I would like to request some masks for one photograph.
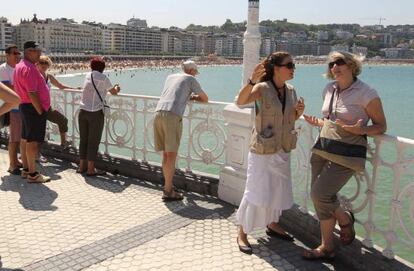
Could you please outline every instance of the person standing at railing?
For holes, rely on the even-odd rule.
[[[66,134],[68,130],[68,119],[61,113],[57,110],[51,107],[47,113],[47,120],[58,125],[61,141],[61,146],[63,150],[67,148],[73,143],[67,140],[67,136]],[[66,89],[81,89],[81,87],[77,88],[70,87],[65,85],[60,82],[51,74],[47,73],[48,70],[53,64],[51,60],[48,56],[41,55],[39,61],[36,65],[38,69],[44,78],[50,92],[51,89],[51,85],[53,85],[61,90]]]
[[[156,108],[156,113],[154,121],[154,140],[155,150],[159,152],[163,151],[162,167],[165,183],[163,196],[162,197],[163,201],[167,201],[182,200],[184,196],[180,193],[173,190],[173,178],[175,171],[175,165],[182,132],[182,119],[188,99],[200,102],[208,102],[208,97],[202,89],[199,83],[195,77],[198,73],[197,65],[192,61],[185,61],[182,65],[184,73],[180,73],[169,75],[165,82],[164,89],[158,102]]]
[[[19,162],[18,157],[18,152],[20,145],[22,126],[20,114],[19,109],[19,105],[18,105],[10,111],[9,139],[8,145],[9,163],[9,167],[8,172],[14,175],[21,175],[21,171],[20,169],[23,165]],[[13,75],[15,67],[20,60],[21,53],[16,45],[10,45],[5,48],[6,58],[6,62],[0,65],[0,81],[8,87],[13,90],[14,88],[13,79]]]
[[[252,254],[252,248],[246,235],[259,228],[267,228],[266,232],[269,236],[293,242],[293,237],[288,234],[278,223],[283,210],[290,209],[293,204],[293,197],[291,177],[290,158],[290,151],[296,148],[297,136],[295,128],[295,122],[303,113],[305,106],[303,98],[298,99],[294,87],[286,82],[294,77],[295,65],[290,54],[286,52],[274,52],[256,67],[248,84],[240,91],[236,101],[237,105],[255,104],[255,120],[248,158],[248,164],[246,185],[243,197],[236,215],[237,222],[239,226],[237,241],[240,251],[247,254]]]
[[[95,162],[101,139],[104,126],[104,121],[106,108],[108,108],[105,99],[108,92],[113,95],[118,95],[121,89],[118,84],[113,85],[107,76],[103,72],[105,68],[105,61],[100,57],[93,57],[90,62],[90,67],[92,71],[86,75],[81,98],[80,109],[78,120],[80,139],[79,151],[80,157],[80,164],[77,173],[86,173],[87,176],[104,175],[107,173],[95,168]]]
[[[38,43],[34,41],[28,41],[24,43],[24,58],[16,65],[13,77],[15,90],[22,100],[19,108],[21,113],[22,123],[21,155],[22,157],[23,169],[21,175],[23,178],[27,178],[28,182],[33,183],[41,183],[50,181],[50,178],[43,175],[36,171],[36,157],[38,153],[38,144],[44,141],[46,129],[46,123],[47,113],[50,107],[50,94],[44,79],[35,66],[39,59],[41,54],[41,49]]]
[[[311,196],[320,224],[322,239],[321,245],[315,249],[303,251],[303,257],[310,260],[321,259],[331,259],[335,256],[334,239],[333,232],[337,221],[340,227],[340,238],[343,245],[350,245],[355,238],[354,215],[350,210],[346,211],[340,206],[337,195],[341,189],[355,173],[364,170],[366,157],[367,135],[371,136],[385,133],[387,125],[381,101],[376,90],[363,82],[357,77],[362,71],[362,63],[358,57],[348,52],[332,52],[328,57],[328,62],[327,78],[334,80],[325,87],[323,94],[322,119],[311,116],[305,115],[305,120],[312,125],[320,128],[320,135],[312,150],[311,163],[312,178],[311,183]],[[372,125],[367,124],[371,119]]]

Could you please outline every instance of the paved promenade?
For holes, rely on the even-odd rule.
[[[292,243],[268,238],[263,231],[257,233],[250,239],[254,249],[254,255],[245,255],[239,252],[236,242],[236,226],[234,222],[235,208],[214,198],[195,194],[187,194],[184,202],[166,203],[161,202],[161,189],[156,185],[135,179],[109,175],[105,177],[85,177],[75,173],[75,165],[62,161],[51,160],[43,166],[42,171],[52,177],[52,182],[44,184],[29,184],[19,176],[9,176],[6,172],[8,163],[7,152],[2,149],[0,153],[0,213],[1,219],[0,242],[0,270],[181,270],[347,270],[341,263],[335,262],[331,264],[304,262],[300,256],[302,244],[298,241]]]

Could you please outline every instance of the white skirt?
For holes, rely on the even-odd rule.
[[[283,210],[290,209],[293,204],[293,198],[290,163],[290,153],[286,153],[282,150],[277,153],[269,155],[262,155],[249,152],[248,159],[248,165],[246,185],[244,194],[236,216],[239,225],[242,225],[244,232],[249,233],[255,229],[264,228],[272,222],[278,222]]]

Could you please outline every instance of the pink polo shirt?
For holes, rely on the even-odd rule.
[[[37,92],[39,97],[40,102],[43,110],[48,111],[50,107],[50,94],[45,80],[34,64],[24,58],[16,65],[13,76],[14,86],[16,93],[20,96],[21,100],[21,104],[32,103],[29,96],[29,92]]]

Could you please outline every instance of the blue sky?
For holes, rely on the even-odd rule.
[[[93,0],[44,0],[40,1],[24,0],[16,2],[12,1],[10,5],[1,5],[0,16],[6,17],[13,23],[18,23],[21,18],[31,18],[33,13],[37,13],[39,18],[54,18],[61,17],[72,18],[79,22],[85,20],[107,23],[112,22],[125,24],[127,20],[133,16],[137,18],[146,19],[149,25],[164,27],[172,26],[185,27],[191,23],[206,25],[222,25],[227,17],[234,22],[244,21],[247,15],[247,0],[142,0],[123,0],[111,1],[103,0],[99,1]],[[358,23],[362,25],[378,24],[378,18],[385,17],[384,25],[397,24],[414,24],[414,0],[344,0],[340,1],[324,0],[260,0],[260,20],[269,19],[273,20],[286,18],[292,22],[311,24],[338,23]]]

